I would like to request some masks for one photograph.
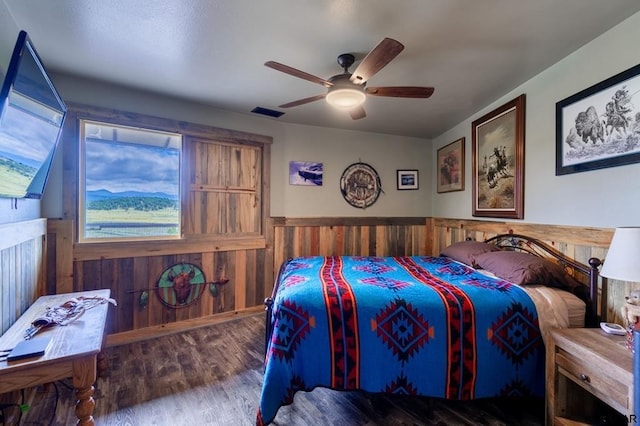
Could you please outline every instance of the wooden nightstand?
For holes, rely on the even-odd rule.
[[[578,425],[586,416],[594,414],[588,411],[595,406],[583,398],[590,394],[628,418],[633,414],[633,353],[625,347],[625,337],[606,334],[600,329],[578,329],[559,329],[551,331],[552,340],[547,346],[546,365],[547,374],[546,387],[546,395],[547,425]]]

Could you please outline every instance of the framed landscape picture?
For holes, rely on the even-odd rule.
[[[520,219],[524,218],[524,150],[525,128],[525,95],[523,94],[500,107],[472,122],[472,140],[473,216]]]
[[[465,144],[465,138],[463,137],[437,150],[437,192],[441,193],[464,190]]]
[[[556,104],[556,175],[561,175],[640,162],[640,107],[638,102],[631,99],[640,92],[640,64],[633,67],[569,97]]]

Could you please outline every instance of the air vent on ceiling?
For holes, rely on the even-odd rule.
[[[283,115],[284,113],[279,111],[273,110],[267,108],[259,107],[255,107],[251,112],[258,114],[260,114],[272,117],[277,118]]]

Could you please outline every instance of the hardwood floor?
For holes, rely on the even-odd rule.
[[[94,397],[96,401],[94,416],[97,425],[254,425],[262,378],[264,316],[260,314],[194,330],[127,345],[109,348],[105,351],[109,367],[105,375],[98,380]],[[544,403],[542,399],[519,401],[491,400],[464,402],[434,400],[432,404],[425,398],[366,394],[361,392],[341,392],[318,388],[309,393],[299,392],[291,406],[280,408],[273,425],[323,425],[512,425],[535,426],[544,425]],[[38,388],[29,394],[26,402],[31,406],[22,416],[21,425],[75,425],[74,399],[69,380]]]

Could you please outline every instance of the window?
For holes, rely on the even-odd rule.
[[[155,239],[176,239],[181,237],[181,179],[182,135],[174,133],[117,125],[80,119],[79,204],[79,242],[125,241]]]
[[[63,221],[59,226],[75,233],[67,237],[74,241],[73,258],[79,261],[112,258],[188,254],[218,251],[261,249],[266,247],[265,226],[269,212],[270,150],[272,137],[143,114],[70,103],[62,134]]]

